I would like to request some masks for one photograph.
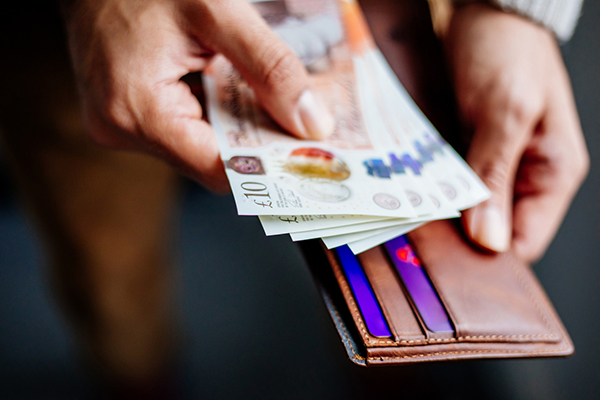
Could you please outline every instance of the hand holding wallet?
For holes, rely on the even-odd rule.
[[[390,335],[370,332],[337,255],[314,242],[303,246],[303,250],[334,322],[351,360],[357,364],[367,366],[478,358],[506,358],[564,356],[571,354],[574,349],[569,336],[530,267],[509,253],[491,255],[479,252],[466,242],[451,221],[440,221],[427,224],[408,235],[409,240],[442,304],[453,329],[433,331],[428,327],[384,247],[380,246],[357,256],[389,331]]]

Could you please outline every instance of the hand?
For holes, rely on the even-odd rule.
[[[499,11],[488,6],[477,4],[459,8],[452,19],[447,40],[447,45],[461,117],[474,133],[466,160],[491,190],[492,196],[488,201],[464,213],[463,220],[466,231],[473,241],[490,250],[500,252],[511,248],[523,259],[533,261],[543,254],[556,232],[573,197],[587,173],[589,160],[568,77],[555,39],[547,30],[521,17]]]
[[[241,73],[254,90],[260,103],[283,128],[301,138],[317,138],[327,135],[332,128],[331,117],[326,113],[310,90],[306,71],[301,62],[275,35],[247,0],[196,0],[180,2],[157,0],[74,0],[66,10],[66,22],[75,71],[80,89],[84,114],[90,134],[99,143],[112,148],[145,151],[162,158],[213,190],[225,191],[228,187],[213,131],[209,124],[202,119],[202,108],[186,84],[179,80],[186,74],[203,70],[215,53],[223,53]]]

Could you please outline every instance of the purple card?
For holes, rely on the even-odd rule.
[[[357,258],[346,244],[336,248],[339,260],[353,294],[364,320],[368,330],[372,336],[379,337],[391,337],[391,334],[378,302],[362,268]]]
[[[428,330],[432,332],[454,332],[454,330],[447,313],[430,281],[420,263],[412,248],[404,236],[400,236],[385,243],[385,247],[396,268],[420,315]]]

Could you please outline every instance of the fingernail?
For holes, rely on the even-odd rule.
[[[297,114],[299,121],[304,129],[305,134],[305,138],[316,139],[324,139],[333,133],[335,122],[333,117],[323,104],[314,94],[311,90],[307,89],[302,94],[299,99],[297,107]]]
[[[503,252],[509,249],[511,233],[506,218],[500,209],[494,205],[481,205],[472,211],[469,227],[471,238],[482,246],[497,252]]]

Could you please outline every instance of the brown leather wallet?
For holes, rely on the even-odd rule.
[[[395,271],[381,246],[362,253],[358,257],[392,334],[391,338],[377,338],[369,333],[335,253],[326,249],[318,242],[305,243],[301,246],[328,309],[351,360],[357,364],[365,366],[388,365],[418,362],[482,358],[507,358],[565,356],[573,353],[574,347],[560,319],[530,267],[509,253],[496,255],[480,253],[469,245],[456,225],[448,220],[428,223],[408,235],[411,244],[420,259],[448,314],[454,327],[454,334],[429,332],[426,328]]]

